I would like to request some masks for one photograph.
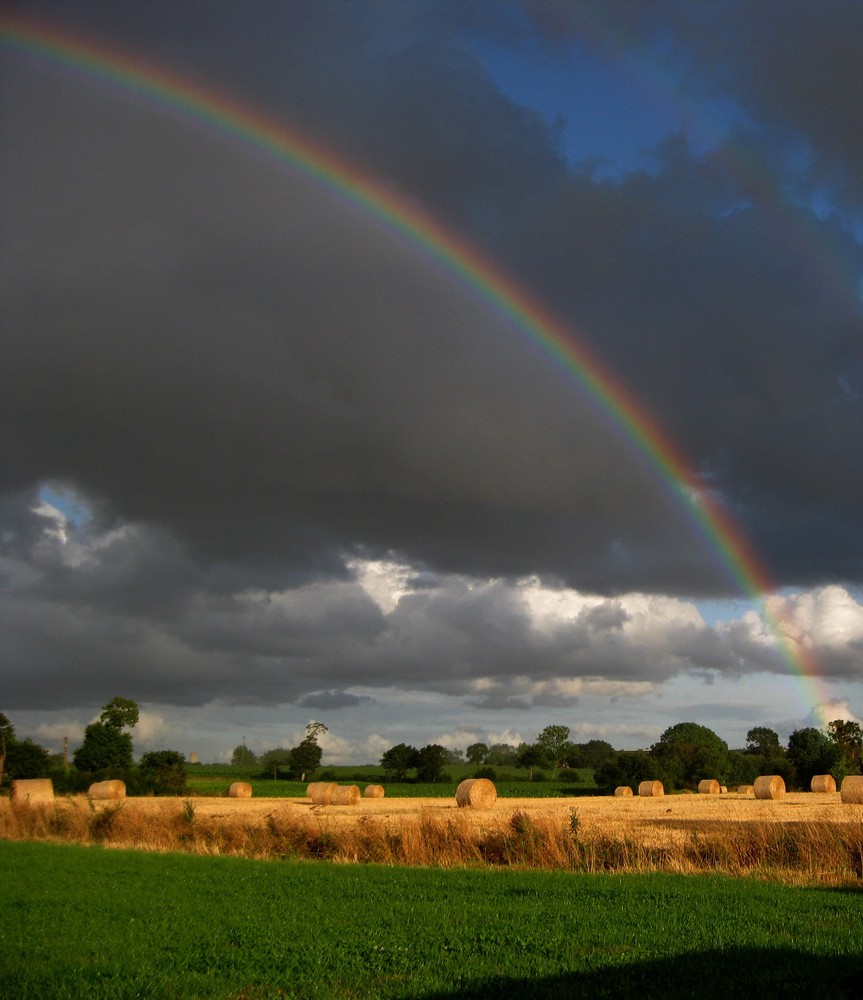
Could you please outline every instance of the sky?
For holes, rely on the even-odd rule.
[[[863,133],[861,129],[863,6],[838,0],[715,0],[709,3],[614,0],[360,0],[354,3],[12,1],[0,12],[0,712],[51,750],[76,746],[101,707],[117,694],[140,703],[135,752],[167,748],[222,762],[241,741],[255,751],[296,744],[310,719],[325,723],[324,763],[373,762],[392,744],[531,742],[545,725],[565,724],[576,742],[602,738],[618,748],[647,747],[677,721],[699,721],[739,748],[753,725],[789,732],[836,718],[863,719]],[[283,125],[435,226],[506,279],[489,289],[413,232],[325,180],[194,114],[15,42],[14,17],[38,35],[59,32],[183,78]],[[500,302],[504,284],[553,318],[686,461],[685,489],[565,352],[556,356]],[[734,526],[723,537],[698,520],[693,490]],[[734,538],[751,559],[742,576],[729,561]]]

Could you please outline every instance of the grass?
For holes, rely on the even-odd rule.
[[[714,877],[577,875],[573,873],[415,869],[151,854],[52,844],[0,842],[0,866],[4,872],[0,942],[0,996],[62,1000],[130,998],[268,1000],[272,998],[368,998],[613,997],[842,996],[858,996],[863,960],[860,893],[852,890],[808,889]]]

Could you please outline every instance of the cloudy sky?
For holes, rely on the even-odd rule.
[[[863,177],[863,6],[835,0],[715,0],[709,3],[613,0],[359,0],[355,2],[7,2],[0,32],[0,635],[0,706],[20,731],[57,750],[117,694],[140,702],[136,751],[169,747],[218,761],[243,739],[255,750],[296,743],[310,718],[326,723],[325,762],[374,761],[393,743],[528,742],[552,722],[621,747],[647,746],[676,721],[701,721],[737,747],[754,724],[789,731],[825,719],[863,717]],[[460,273],[353,199],[215,125],[15,41],[15,16],[37,33],[82,38],[230,97],[321,145],[338,161],[426,214],[510,278],[595,355],[680,450],[704,492],[730,516],[776,586],[770,598],[786,634],[818,667],[802,679],[676,488],[581,381]]]

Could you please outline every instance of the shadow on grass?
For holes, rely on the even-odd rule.
[[[726,1000],[730,997],[770,999],[776,997],[800,997],[843,1000],[863,1000],[863,958],[826,958],[792,950],[731,949],[696,953],[595,971],[532,979],[502,978],[475,984],[466,983],[454,991],[427,994],[415,1000],[490,1000],[494,998],[526,998],[530,1000],[573,1000],[588,998],[693,998],[699,1000]]]

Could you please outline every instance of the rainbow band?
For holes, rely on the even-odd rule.
[[[154,101],[161,108],[170,110],[276,157],[367,211],[480,292],[482,297],[524,331],[546,356],[569,373],[623,432],[659,475],[740,590],[753,602],[776,639],[780,654],[793,673],[813,682],[823,675],[811,649],[789,637],[780,616],[763,597],[776,589],[765,567],[726,510],[705,491],[677,447],[617,377],[547,309],[462,238],[447,229],[415,203],[404,200],[329,151],[262,113],[182,76],[44,22],[0,14],[0,41],[9,47],[66,66]],[[824,701],[824,696],[815,689],[809,697]]]

